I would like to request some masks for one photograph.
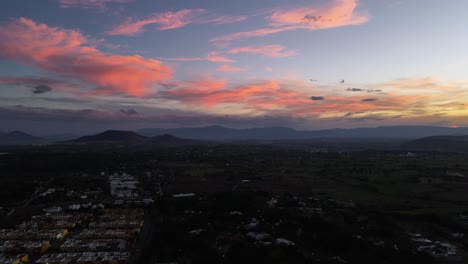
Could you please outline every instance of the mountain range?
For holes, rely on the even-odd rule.
[[[170,134],[178,137],[202,140],[291,140],[321,138],[387,138],[414,139],[431,136],[440,135],[447,135],[468,134],[468,127],[453,128],[432,126],[390,126],[371,128],[337,129],[315,130],[296,130],[291,128],[279,127],[254,128],[244,129],[236,129],[217,126],[207,126],[209,127],[191,128],[175,128],[171,129],[149,128],[140,129],[136,132],[142,135],[149,136],[154,136],[166,134]]]
[[[153,146],[151,145],[164,146],[176,146],[203,143],[201,142],[189,139],[184,139],[173,136],[168,134],[151,137],[142,136],[132,131],[109,130],[98,134],[80,137],[76,139],[68,141],[60,142],[66,144],[83,144],[106,143],[118,143],[134,145],[146,145]]]
[[[186,128],[173,128],[169,129],[153,128],[146,128],[135,131],[127,131],[109,130],[95,135],[79,137],[75,136],[76,139],[70,140],[73,136],[69,135],[50,136],[38,137],[19,131],[15,131],[8,133],[0,133],[0,145],[12,145],[17,144],[22,145],[55,142],[81,143],[88,142],[117,141],[136,142],[145,141],[153,137],[166,135],[166,141],[168,141],[171,134],[171,140],[186,139],[212,141],[231,141],[254,140],[293,140],[316,139],[347,139],[351,140],[360,139],[395,139],[410,140],[433,136],[450,135],[468,135],[468,127],[453,128],[432,126],[391,126],[371,128],[337,129],[313,130],[296,130],[291,128],[281,127],[273,127],[240,129],[228,128],[220,126],[206,126],[208,127]]]

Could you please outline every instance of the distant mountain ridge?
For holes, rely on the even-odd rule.
[[[154,136],[168,134],[183,138],[202,140],[289,140],[323,138],[394,138],[413,139],[431,136],[440,135],[468,134],[468,127],[453,128],[430,126],[390,126],[371,128],[337,129],[333,129],[301,131],[290,128],[282,127],[251,128],[247,129],[236,129],[217,126],[207,126],[209,127],[189,128],[174,128],[170,129],[148,128],[137,130],[137,133],[146,136]]]
[[[76,139],[68,141],[62,142],[68,144],[84,144],[107,143],[116,143],[128,145],[137,147],[140,146],[160,146],[164,147],[173,146],[194,145],[204,142],[188,139],[184,139],[167,134],[151,137],[146,137],[138,134],[132,131],[109,130],[98,134],[80,137]]]

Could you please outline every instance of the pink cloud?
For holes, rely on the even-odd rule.
[[[272,57],[277,58],[288,57],[293,56],[297,54],[297,52],[293,50],[287,50],[286,47],[279,45],[268,45],[266,46],[262,46],[254,47],[248,46],[235,48],[228,51],[228,53],[233,54],[244,53],[255,54],[259,54],[263,55],[267,57]]]
[[[412,105],[415,106],[421,102],[431,99],[427,97],[403,95],[396,95],[389,97],[379,97],[378,101],[363,102],[367,95],[358,96],[322,95],[326,99],[319,101],[315,101],[311,100],[311,96],[310,85],[304,81],[282,80],[268,80],[248,82],[242,85],[228,86],[225,80],[204,79],[197,83],[193,82],[180,83],[165,92],[161,92],[160,96],[165,99],[174,100],[198,107],[203,106],[207,112],[214,107],[226,104],[236,104],[240,111],[247,112],[256,115],[260,114],[281,115],[285,115],[299,117],[305,117],[311,115],[331,114],[338,117],[350,112],[362,112],[369,111],[377,113],[402,112],[402,106]]]
[[[280,9],[273,10],[272,14],[267,18],[271,26],[278,27],[294,25],[299,25],[307,29],[313,30],[337,27],[352,25],[358,25],[368,21],[368,17],[363,15],[359,15],[354,12],[357,7],[357,0],[334,0],[333,2],[323,7],[316,8],[308,7],[295,8],[286,10]]]
[[[178,89],[174,89],[168,92],[171,96],[171,98],[182,98],[186,95],[193,95],[209,93],[225,89],[227,85],[227,81],[223,79],[215,79],[211,77],[203,77],[187,81],[177,81],[172,85]]]
[[[305,29],[313,31],[322,29],[326,29],[338,27],[363,24],[369,20],[368,16],[357,14],[355,11],[359,0],[335,0],[324,6],[315,8],[313,7],[303,7],[286,9],[284,8],[278,8],[270,10],[270,15],[266,17],[269,27],[248,31],[234,33],[219,37],[214,38],[210,41],[220,45],[228,43],[235,40],[269,35],[292,30]]]
[[[224,64],[217,68],[217,71],[226,72],[242,72],[246,71],[246,69],[241,67],[238,67],[230,65]]]
[[[105,9],[108,3],[126,3],[135,1],[133,0],[58,0],[60,7],[65,8],[78,8],[76,7],[84,8],[88,8]]]
[[[155,14],[151,17],[147,19],[138,19],[130,18],[125,22],[123,24],[119,25],[108,32],[109,35],[125,35],[132,36],[144,31],[144,27],[148,25],[157,25],[158,30],[166,30],[180,28],[190,24],[222,24],[239,22],[247,18],[243,16],[204,16],[208,12],[203,9],[184,9],[176,12],[169,11]]]
[[[207,60],[213,62],[217,62],[226,63],[235,62],[235,61],[226,57],[219,55],[219,53],[217,52],[210,52],[207,57]]]
[[[293,111],[298,107],[311,106],[311,101],[307,96],[300,92],[283,87],[280,81],[275,80],[263,81],[236,86],[228,89],[225,84],[216,86],[216,89],[212,89],[213,85],[207,84],[216,81],[212,79],[202,86],[194,85],[171,90],[166,93],[165,98],[172,99],[195,105],[201,105],[207,108],[211,108],[219,104],[234,103],[244,105],[243,109],[249,109],[254,111],[271,112],[281,111],[288,112]]]
[[[153,17],[146,19],[138,20],[131,18],[127,19],[127,21],[108,32],[109,35],[127,35],[131,36],[142,32],[144,27],[147,25],[156,24],[159,30],[165,30],[179,28],[191,23],[192,20],[198,15],[205,12],[203,9],[185,9],[177,12],[167,12],[155,14]]]
[[[122,93],[134,96],[142,96],[151,92],[152,87],[171,78],[173,69],[154,59],[147,59],[137,55],[133,56],[127,56],[105,53],[97,49],[87,38],[77,31],[48,26],[44,24],[39,24],[29,19],[21,18],[0,27],[0,57],[4,57],[57,74],[96,86],[96,93]]]

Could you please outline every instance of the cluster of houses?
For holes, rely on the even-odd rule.
[[[409,233],[411,240],[416,246],[418,251],[425,252],[431,255],[439,257],[444,257],[453,256],[457,255],[457,247],[447,242],[433,241],[429,239],[424,237],[418,233]]]
[[[101,263],[124,264],[129,262],[130,256],[129,252],[120,252],[117,251],[113,252],[93,252],[71,253],[64,253],[46,254],[34,263],[40,264],[44,264],[55,263],[59,264],[66,263],[84,263],[82,264],[94,263],[92,264]]]
[[[135,242],[138,237],[143,224],[144,209],[126,209],[101,209],[92,211],[88,210],[77,211],[73,210],[60,211],[34,216],[29,220],[21,223],[14,229],[6,229],[0,230],[0,264],[38,263],[43,264],[94,263],[93,264],[107,263],[124,264],[130,262]]]
[[[131,204],[140,205],[148,205],[154,203],[154,200],[151,198],[142,197],[139,193],[139,189],[138,187],[140,183],[135,177],[129,174],[125,173],[116,173],[109,175],[110,192],[115,201],[114,200],[115,205]]]

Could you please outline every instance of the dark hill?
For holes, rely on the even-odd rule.
[[[411,141],[403,145],[405,149],[411,150],[432,151],[458,152],[468,152],[468,135],[460,135],[458,136],[435,136],[427,137]]]
[[[134,142],[143,141],[147,139],[148,138],[131,131],[108,130],[108,131],[103,132],[95,135],[81,137],[74,140],[68,141],[66,142],[73,143],[77,143],[100,142]]]
[[[0,136],[0,145],[25,145],[36,144],[47,143],[47,140],[37,137],[21,131],[13,131],[8,133],[2,134]]]
[[[152,142],[157,143],[161,142],[159,143],[175,142],[186,141],[186,139],[182,139],[169,134],[163,134],[165,135],[156,136],[149,139]]]
[[[179,138],[169,134],[163,134],[165,135],[156,136],[149,139],[148,139],[146,143],[150,145],[164,147],[173,147],[186,146],[190,146],[209,145],[214,143],[210,141],[198,140],[196,140]]]

